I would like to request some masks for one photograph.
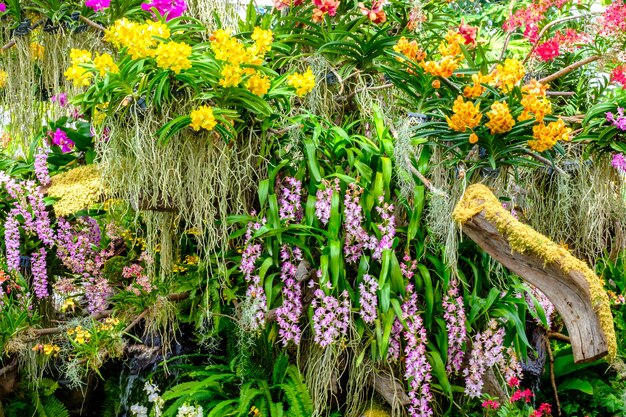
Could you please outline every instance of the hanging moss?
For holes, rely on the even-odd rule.
[[[589,285],[592,304],[598,316],[604,333],[606,337],[610,360],[614,359],[616,355],[616,339],[612,315],[610,311],[609,300],[600,279],[588,266],[585,262],[573,256],[567,249],[514,218],[501,204],[488,187],[480,184],[475,184],[467,188],[463,197],[454,210],[453,217],[456,222],[462,225],[484,210],[485,216],[508,241],[513,251],[539,257],[547,264],[556,264],[565,273],[576,271],[583,274]]]

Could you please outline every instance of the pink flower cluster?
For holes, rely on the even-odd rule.
[[[333,192],[340,193],[339,179],[335,177],[334,184],[332,184],[327,180],[322,180],[322,184],[324,188],[317,190],[316,195],[315,210],[315,214],[322,224],[327,225],[330,218],[331,212],[331,203]]]
[[[301,5],[304,1],[305,0],[274,0],[274,7],[278,10],[284,10],[290,7],[293,7]]]
[[[536,298],[539,303],[544,311],[548,328],[549,330],[551,327],[551,316],[555,311],[555,307],[545,294],[536,288],[532,286],[531,291],[532,295]],[[526,296],[527,305],[529,306],[529,310],[535,312],[535,307],[533,302],[529,295]],[[537,320],[538,324],[541,323]]]
[[[99,12],[97,11],[103,10],[109,7],[110,5],[110,1],[112,0],[86,0],[85,2],[85,6],[94,10],[94,12]]]
[[[464,371],[466,385],[465,394],[471,397],[478,397],[482,394],[483,380],[483,376],[487,368],[491,367],[502,360],[504,348],[503,344],[504,334],[504,329],[498,326],[497,322],[492,319],[489,323],[487,328],[484,332],[480,332],[474,337],[469,365]]]
[[[378,289],[378,282],[371,276],[366,273],[363,277],[363,281],[359,284],[360,296],[359,300],[360,308],[360,314],[364,322],[369,323],[373,323],[377,317],[377,311],[378,299],[376,293]]]
[[[448,332],[448,357],[446,369],[449,372],[459,372],[463,366],[464,351],[463,346],[467,337],[467,332],[465,324],[466,319],[464,307],[463,297],[459,295],[459,291],[456,282],[453,281],[443,299],[442,304],[444,311],[444,318]]]
[[[7,262],[9,270],[19,270],[20,262],[20,218],[23,222],[22,226],[25,231],[36,235],[48,248],[54,244],[54,233],[51,227],[50,220],[44,201],[44,197],[39,186],[33,181],[18,182],[5,173],[0,171],[0,186],[3,185],[12,201],[12,206],[5,220],[5,243]]]
[[[518,28],[524,27],[524,35],[529,41],[533,43],[537,41],[538,31],[538,23],[545,18],[545,13],[552,7],[560,8],[570,0],[534,0],[531,4],[524,8],[518,10],[506,20],[503,26],[504,30],[508,31],[512,31]]]
[[[279,211],[279,218],[287,223],[294,222],[301,222],[303,215],[302,202],[302,184],[300,180],[292,177],[286,177],[283,181],[278,193]]]
[[[112,251],[99,249],[101,233],[98,223],[92,218],[80,218],[73,225],[63,218],[59,218],[57,225],[57,235],[56,239],[57,249],[57,255],[68,269],[74,273],[82,276],[85,295],[88,303],[88,309],[91,314],[96,314],[107,308],[107,300],[112,292],[108,281],[102,274],[102,270],[105,260],[112,255]]]
[[[573,29],[567,29],[565,32],[557,31],[553,37],[546,41],[540,44],[538,44],[534,52],[541,60],[547,62],[552,60],[559,56],[562,50],[571,52],[576,47],[575,45],[585,42],[585,34],[578,32]]]
[[[302,255],[298,247],[291,250],[293,256],[290,256],[289,249],[285,244],[281,250],[281,259],[282,263],[281,270],[281,279],[283,283],[282,294],[283,302],[282,306],[277,309],[277,321],[279,328],[279,336],[284,347],[292,340],[297,346],[300,342],[301,336],[301,331],[298,322],[303,310],[302,301],[302,288],[301,283],[296,280],[296,275],[297,267],[291,262],[291,258],[296,261],[302,261]]]
[[[386,0],[373,0],[370,8],[366,7],[362,2],[358,4],[359,8],[363,15],[366,15],[371,22],[375,24],[380,24],[386,22],[387,18],[383,7],[386,3]]]
[[[381,239],[378,241],[371,258],[379,261],[381,260],[383,251],[392,248],[394,237],[396,233],[395,224],[395,217],[393,214],[394,206],[388,203],[383,203],[384,200],[382,196],[378,199],[382,206],[377,206],[376,210],[379,214],[381,218],[381,222],[378,226],[378,228],[381,233]],[[375,238],[370,238],[371,243],[375,242]]]
[[[185,11],[186,11],[187,7],[185,0],[153,0],[149,2],[145,2],[141,4],[141,8],[146,11],[152,11],[152,9],[156,9],[159,15],[166,17],[166,21],[182,16]]]
[[[604,11],[602,16],[599,19],[598,24],[601,35],[608,37],[614,37],[623,34],[626,30],[626,6],[622,0],[614,0]]]
[[[482,407],[488,410],[490,409],[497,410],[500,406],[500,405],[497,401],[493,400],[487,400],[482,403]]]
[[[267,298],[259,275],[253,273],[257,270],[255,264],[262,252],[262,245],[259,243],[252,243],[252,237],[254,232],[260,229],[265,222],[265,218],[261,222],[249,223],[245,237],[245,245],[240,266],[240,270],[244,275],[245,281],[250,284],[246,292],[246,298],[244,302],[245,320],[244,327],[252,331],[256,331],[265,327],[267,308]]]
[[[413,292],[413,285],[409,284],[406,289],[407,297],[406,301],[402,304],[403,319],[408,327],[404,333],[405,344],[405,378],[409,383],[409,398],[411,403],[407,411],[411,417],[427,417],[433,415],[433,411],[429,404],[432,399],[432,395],[430,391],[431,372],[432,368],[428,360],[426,352],[426,347],[428,342],[426,330],[424,327],[422,319],[418,312],[417,303],[417,294]]]
[[[35,174],[37,178],[41,185],[46,186],[50,184],[50,177],[47,165],[47,159],[50,152],[49,148],[38,148],[37,152],[34,158],[34,168]]]
[[[315,7],[313,11],[312,21],[319,24],[327,13],[331,17],[336,15],[337,9],[340,4],[340,0],[312,0]]]
[[[137,264],[132,264],[132,265],[124,267],[122,273],[123,277],[129,279],[134,279],[136,286],[130,284],[127,289],[132,292],[139,297],[141,294],[140,289],[148,293],[152,292],[155,289],[150,280],[147,274],[144,273],[144,269],[141,265]],[[138,286],[139,288],[135,287]]]
[[[523,390],[519,389],[512,394],[510,398],[510,402],[512,403],[516,402],[520,400],[524,400],[525,403],[530,403],[531,400],[533,396],[533,393],[529,390],[531,389],[527,389]]]
[[[624,116],[624,108],[618,107],[617,110],[617,117],[611,112],[607,112],[606,115],[606,120],[619,129],[619,130],[626,131],[626,116]]]
[[[626,159],[622,153],[617,153],[613,154],[611,163],[614,168],[623,173],[626,173]]]
[[[46,251],[44,248],[40,248],[39,250],[31,254],[31,270],[33,278],[33,286],[36,297],[40,299],[47,297],[49,295],[48,286],[48,279],[46,257]]]
[[[550,404],[546,403],[542,403],[539,408],[531,413],[529,417],[547,417],[551,415],[551,408]]]
[[[357,183],[349,183],[344,200],[344,219],[345,237],[344,252],[345,258],[348,263],[355,263],[360,259],[365,249],[374,249],[377,243],[375,238],[371,238],[362,226],[363,220],[362,208],[360,204],[360,198],[363,190]]]
[[[350,323],[350,302],[348,294],[345,290],[341,293],[340,300],[331,295],[325,294],[323,290],[319,288],[314,292],[315,298],[311,304],[314,309],[313,320],[313,324],[314,340],[319,346],[324,347],[331,345],[347,335]]]
[[[67,135],[65,131],[64,131],[59,128],[57,128],[54,132],[50,131],[48,132],[48,136],[50,143],[60,147],[63,153],[69,152],[74,148],[75,144]]]
[[[611,74],[611,82],[614,82],[620,84],[622,88],[626,88],[626,65],[620,65],[613,69],[613,70]]]

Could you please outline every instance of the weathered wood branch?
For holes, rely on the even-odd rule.
[[[612,341],[613,329],[602,325],[603,314],[610,314],[603,310],[603,306],[596,293],[592,296],[591,284],[582,270],[563,267],[565,262],[572,262],[573,257],[565,250],[555,251],[559,254],[565,253],[562,258],[550,262],[529,250],[524,253],[514,250],[510,242],[528,239],[540,250],[543,248],[554,253],[556,244],[511,217],[509,213],[502,209],[497,199],[483,186],[473,185],[474,189],[468,191],[455,210],[455,218],[462,223],[463,232],[494,258],[525,281],[541,290],[554,305],[563,319],[570,337],[574,358],[577,363],[594,361],[607,355],[614,347]],[[512,234],[508,236],[499,231],[498,226]]]
[[[410,400],[403,387],[400,383],[389,375],[373,372],[370,381],[375,391],[381,395],[391,406],[392,409],[396,409],[410,404]]]
[[[602,57],[599,55],[596,55],[589,57],[576,62],[564,68],[549,76],[543,78],[539,80],[540,83],[545,84],[557,79],[562,76],[567,74],[580,67],[600,59]]]

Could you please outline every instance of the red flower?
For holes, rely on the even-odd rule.
[[[532,398],[533,394],[530,390],[531,389],[525,389],[524,391],[520,390],[515,391],[511,397],[510,400],[511,403],[515,402],[521,399],[524,399],[526,403],[529,403],[531,398]]]
[[[547,417],[548,416],[551,414],[551,405],[548,403],[542,403],[539,408],[538,410],[540,413],[544,413]]]
[[[626,88],[626,66],[624,65],[620,65],[613,70],[611,76],[611,81],[619,84],[623,87],[621,88]]]
[[[458,33],[463,36],[465,41],[465,45],[470,45],[475,46],[476,42],[477,28],[471,26],[464,23],[463,19],[461,19],[461,23],[458,30]]]
[[[359,7],[362,13],[367,16],[370,21],[376,24],[384,23],[386,20],[386,15],[383,9],[384,3],[385,5],[385,0],[374,0],[370,9],[366,8],[363,3],[359,3]]]
[[[486,409],[491,409],[495,410],[499,408],[500,406],[500,405],[497,401],[491,400],[487,400],[482,403],[482,407]]]
[[[542,61],[550,61],[556,58],[560,54],[559,47],[559,42],[554,38],[549,40],[538,45],[535,52],[539,57]]]
[[[508,383],[509,387],[518,387],[520,384],[520,380],[516,377],[514,376],[510,378],[507,383]]]

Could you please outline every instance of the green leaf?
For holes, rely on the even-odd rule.
[[[572,378],[558,384],[559,391],[570,390],[577,390],[589,395],[593,395],[594,393],[593,386],[589,381],[581,379],[576,378]]]

